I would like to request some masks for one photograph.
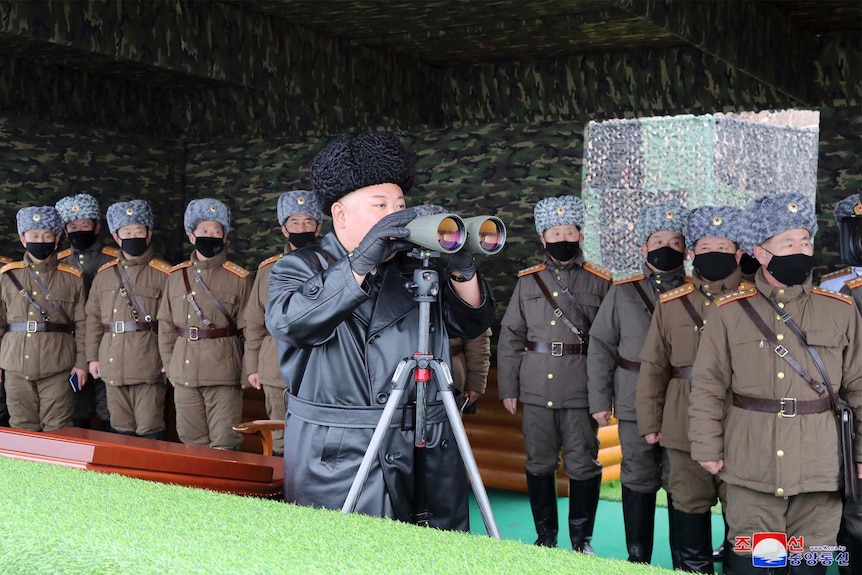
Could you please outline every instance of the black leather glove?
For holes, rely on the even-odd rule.
[[[415,212],[411,207],[390,214],[384,217],[373,226],[349,257],[351,268],[356,274],[364,276],[397,252],[411,248],[414,244],[404,241],[396,239],[409,236],[409,231],[405,226],[415,218]]]
[[[464,280],[469,281],[476,275],[477,269],[473,253],[470,249],[465,246],[460,251],[450,254],[444,254],[441,258],[447,272],[451,273],[457,271],[463,276]]]

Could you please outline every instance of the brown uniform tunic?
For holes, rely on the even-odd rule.
[[[588,404],[586,351],[588,346],[588,333],[602,301],[611,286],[609,270],[584,262],[579,256],[572,264],[561,267],[548,257],[542,265],[522,271],[503,319],[498,347],[498,378],[500,399],[519,398],[524,410],[523,431],[527,456],[526,468],[529,473],[543,475],[552,474],[559,464],[559,452],[563,450],[566,473],[574,480],[588,480],[601,474],[601,464],[597,461],[598,452],[597,425],[589,413]],[[583,335],[579,336],[569,329],[543,295],[532,274],[538,274],[561,308]]]
[[[662,294],[640,356],[642,362],[637,385],[637,421],[641,435],[660,432],[662,446],[668,449],[670,468],[668,486],[676,507],[686,513],[703,513],[716,503],[719,493],[719,482],[690,457],[688,405],[690,392],[691,371],[708,314],[714,307],[714,298],[733,291],[746,284],[740,284],[741,271],[738,267],[731,275],[719,281],[706,281],[695,272],[692,282]],[[686,304],[690,305],[698,318],[699,326],[688,310]]]
[[[481,396],[485,392],[490,365],[491,346],[490,341],[492,333],[490,328],[477,338],[472,339],[450,338],[451,362],[451,371],[455,386],[463,392],[472,391],[477,393]]]
[[[84,284],[79,269],[58,262],[54,255],[42,263],[33,263],[26,254],[24,261],[7,264],[0,271],[0,366],[5,372],[5,386],[12,427],[33,430],[50,430],[71,426],[74,397],[68,381],[71,368],[77,367],[86,371],[84,348],[85,342]],[[43,315],[23,297],[7,275],[13,274],[20,284],[46,313],[50,325],[58,324],[70,326],[75,332],[44,331]],[[60,306],[68,317],[68,321],[54,304]]]
[[[724,460],[723,480],[733,487],[728,489],[727,519],[731,538],[754,531],[786,531],[788,536],[804,535],[806,545],[834,544],[841,512],[839,439],[834,414],[829,410],[789,417],[737,407],[729,397],[740,395],[768,400],[796,398],[794,403],[818,399],[818,393],[783,359],[777,354],[737,301],[745,298],[792,356],[818,381],[823,381],[810,355],[761,294],[777,302],[806,335],[809,344],[817,350],[829,374],[835,391],[853,407],[856,420],[855,461],[862,461],[862,318],[853,312],[850,298],[811,286],[810,279],[802,285],[781,288],[769,286],[760,270],[756,276],[756,287],[723,298],[704,333],[694,372],[691,400],[691,456],[698,461]]]
[[[841,293],[852,296],[858,309],[862,311],[862,277],[859,277],[845,282],[845,286],[841,288]]]
[[[214,303],[214,297],[220,302],[239,330],[246,325],[241,312],[247,301],[251,284],[248,270],[226,260],[226,252],[221,253],[205,261],[198,260],[193,252],[190,260],[174,267],[166,283],[158,313],[160,354],[169,378],[175,389],[178,434],[184,443],[234,450],[242,439],[231,427],[241,418],[242,402],[240,383],[243,379],[240,341],[236,334],[219,337],[232,331],[230,323]],[[193,297],[210,326],[201,320],[188,298],[184,278],[184,270],[187,275]],[[212,295],[207,295],[196,279],[196,270]]]
[[[166,390],[159,355],[156,314],[163,289],[172,266],[164,261],[153,257],[153,250],[151,245],[143,255],[128,260],[119,258],[101,267],[91,287],[87,305],[87,362],[99,361],[102,379],[106,385],[112,427],[120,432],[147,435],[165,429],[164,408]],[[125,298],[122,288],[127,289]]]
[[[0,426],[5,427],[9,425],[9,416],[6,404],[6,399],[5,388],[0,380]],[[0,266],[2,266],[13,261],[12,259],[4,256],[0,256]]]

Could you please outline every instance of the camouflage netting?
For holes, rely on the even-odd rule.
[[[674,200],[690,208],[711,204],[743,207],[753,197],[787,191],[799,191],[815,204],[818,143],[817,114],[808,112],[781,113],[745,116],[724,115],[682,116],[589,122],[586,133],[582,192],[587,208],[585,251],[587,259],[598,262],[622,275],[640,269],[642,259],[635,228],[638,214],[645,206]]]

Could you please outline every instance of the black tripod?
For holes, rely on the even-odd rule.
[[[343,513],[353,512],[373,461],[379,451],[385,434],[408,384],[411,372],[416,386],[415,430],[414,441],[414,475],[417,481],[414,492],[415,509],[421,510],[413,517],[418,524],[427,526],[429,518],[425,501],[424,479],[425,475],[426,415],[427,388],[433,371],[438,393],[442,400],[463,462],[465,466],[488,533],[492,537],[500,539],[487,494],[483,484],[454,398],[451,372],[445,362],[433,356],[430,352],[429,336],[430,326],[430,304],[436,300],[440,289],[438,272],[429,268],[429,258],[440,255],[420,247],[418,255],[410,255],[422,259],[422,266],[413,272],[413,281],[407,285],[419,305],[420,320],[419,351],[399,362],[392,377],[392,389],[342,508]]]

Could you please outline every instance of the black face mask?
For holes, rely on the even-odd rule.
[[[134,257],[142,255],[148,249],[148,242],[146,238],[130,238],[121,240],[121,247],[122,251]]]
[[[736,269],[737,265],[735,254],[723,252],[707,252],[695,256],[693,262],[694,269],[704,278],[710,281],[717,281],[728,277]]]
[[[761,266],[757,259],[747,253],[743,253],[740,263],[741,270],[743,274],[748,275],[754,274]]]
[[[204,258],[211,258],[223,251],[224,247],[224,242],[223,238],[209,237],[195,237],[195,248]]]
[[[579,246],[579,242],[561,241],[560,242],[546,243],[546,250],[551,257],[560,262],[567,262],[574,259],[578,254],[580,250]]]
[[[813,270],[814,264],[814,257],[804,254],[795,254],[779,256],[773,254],[772,258],[767,266],[767,271],[779,282],[787,286],[798,285],[804,283]]]
[[[31,254],[32,257],[38,260],[45,260],[56,250],[56,242],[26,242],[26,251]]]
[[[297,249],[316,242],[315,232],[299,232],[295,233],[289,233],[288,238],[289,243],[293,245]]]
[[[668,246],[666,246],[647,252],[647,262],[660,271],[671,271],[676,269],[683,265],[685,254],[674,249]]]
[[[82,231],[68,232],[67,234],[69,238],[71,246],[77,250],[86,250],[94,244],[96,240],[96,232],[93,230],[84,230]]]

